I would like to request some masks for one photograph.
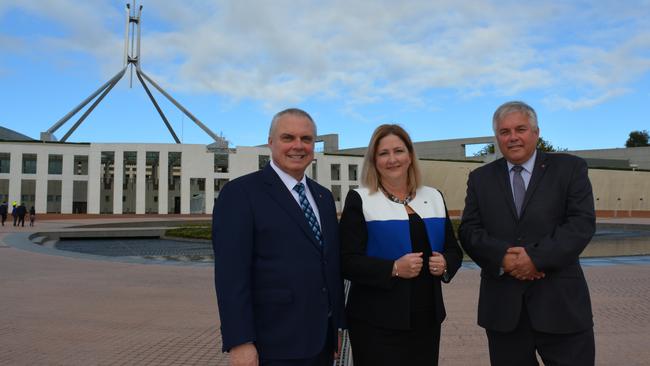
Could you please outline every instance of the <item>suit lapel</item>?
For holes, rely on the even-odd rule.
[[[547,154],[543,152],[538,150],[531,178],[527,188],[524,200],[522,207],[522,218],[525,213],[525,210],[527,205],[538,186],[544,175],[546,171],[548,164]]]
[[[505,159],[501,158],[495,165],[496,170],[497,180],[502,191],[503,195],[506,200],[512,216],[517,220],[518,217],[514,201],[510,179],[507,164]]]
[[[267,164],[263,171],[264,180],[269,194],[286,212],[298,225],[308,238],[315,248],[320,250],[320,246],[307,222],[307,221],[301,208],[280,178],[269,164]]]

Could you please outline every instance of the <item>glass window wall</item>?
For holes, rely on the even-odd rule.
[[[157,200],[159,187],[159,152],[146,152],[146,188],[145,192],[146,196],[145,209],[145,213],[150,214],[158,214],[158,204]]]
[[[86,155],[75,155],[74,158],[74,175],[88,175],[88,156]]]
[[[60,180],[48,180],[47,185],[47,202],[46,213],[61,213],[61,203],[62,181]]]
[[[23,179],[21,182],[21,198],[19,204],[21,203],[24,204],[28,211],[35,203],[36,180],[32,179]]]
[[[228,154],[218,153],[214,153],[214,172],[228,173],[229,156]]]
[[[125,151],[123,154],[123,201],[122,212],[125,214],[131,214],[135,213],[136,197],[137,162],[137,152],[133,151]]]
[[[0,153],[0,173],[10,173],[10,158],[11,154],[9,153]]]
[[[101,195],[99,195],[105,199],[100,200],[100,213],[113,214],[113,203],[114,181],[114,174],[115,152],[111,151],[103,151],[101,154],[101,162],[100,166],[101,170],[100,177],[101,191]]]
[[[37,168],[37,155],[35,154],[23,154],[22,157],[22,173],[25,174],[36,174]]]
[[[205,178],[190,178],[190,213],[195,214],[201,214],[205,213]]]
[[[182,152],[168,152],[168,213],[172,214],[176,213],[176,214],[180,213],[181,203],[181,164]]]
[[[73,199],[72,212],[76,214],[83,214],[87,213],[88,181],[73,181]]]
[[[62,174],[63,159],[63,155],[55,155],[52,154],[48,155],[48,174],[58,175]]]

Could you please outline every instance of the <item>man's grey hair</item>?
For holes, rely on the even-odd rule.
[[[524,114],[528,116],[528,120],[531,126],[534,131],[539,131],[537,116],[535,111],[532,107],[525,103],[520,101],[511,101],[503,104],[496,110],[493,116],[493,130],[496,136],[497,132],[498,122],[500,121],[507,115],[514,112],[519,112]]]
[[[313,127],[314,133],[314,137],[318,136],[317,135],[317,131],[315,122],[309,114],[303,110],[296,108],[289,108],[275,114],[272,120],[269,130],[269,137],[271,137],[274,131],[277,126],[278,121],[282,116],[287,115],[291,115],[305,118],[310,121]]]

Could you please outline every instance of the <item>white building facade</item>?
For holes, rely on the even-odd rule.
[[[16,142],[2,141],[0,145],[0,201],[23,203],[28,207],[34,206],[37,213],[92,214],[198,214],[211,212],[214,200],[225,183],[239,176],[261,169],[270,160],[270,150],[266,147],[238,147],[226,153],[210,151],[206,145],[192,144],[89,143],[59,143],[35,141]],[[358,187],[363,157],[325,154],[317,152],[311,167],[307,169],[307,174],[333,192],[338,210],[342,209],[342,202],[349,190]]]

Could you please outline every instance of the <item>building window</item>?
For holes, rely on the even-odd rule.
[[[10,153],[0,153],[0,173],[9,173],[10,171]]]
[[[215,194],[216,197],[218,194],[225,185],[227,182],[228,184],[229,179],[223,178],[217,178],[215,179],[214,180],[214,187],[213,187]]]
[[[353,190],[359,188],[359,186],[357,185],[350,185],[349,188],[349,190]]]
[[[8,202],[9,200],[9,179],[0,179],[0,202]]]
[[[168,201],[167,209],[167,213],[174,214],[180,213],[181,207],[181,182],[182,160],[182,152],[168,152],[168,174],[167,178],[168,180],[167,203]]]
[[[103,185],[104,190],[113,190],[114,166],[114,152],[110,151],[101,151],[101,173],[100,178]]]
[[[88,175],[88,156],[86,155],[75,155],[74,158],[74,175]]]
[[[259,155],[258,158],[258,169],[261,170],[268,164],[270,160],[270,156],[268,155]]]
[[[180,190],[181,165],[182,153],[180,152],[168,152],[168,190],[171,191]]]
[[[21,182],[21,192],[20,201],[28,208],[35,205],[36,180],[32,179],[22,179]]]
[[[335,202],[340,202],[341,200],[341,186],[339,185],[332,185],[331,188],[332,193]]]
[[[318,180],[317,171],[318,171],[317,166],[317,159],[315,159],[312,161],[311,168],[311,177],[312,179],[317,181]]]
[[[332,164],[331,167],[331,180],[340,180],[340,164]]]
[[[22,157],[22,173],[25,174],[36,174],[37,164],[37,155],[35,154],[23,154]]]
[[[228,171],[229,156],[226,152],[226,154],[222,153],[214,153],[214,172],[227,173]]]
[[[147,151],[145,155],[145,183],[146,187],[145,198],[145,212],[149,214],[158,214],[158,204],[159,176],[160,152],[156,151]]]
[[[51,174],[58,175],[62,174],[63,156],[61,155],[49,155],[48,158],[48,174]]]
[[[357,175],[358,169],[358,165],[354,164],[352,164],[348,166],[348,180],[355,181],[358,179]]]
[[[159,187],[159,152],[146,152],[146,156],[145,177],[147,187],[152,190],[157,191]]]
[[[73,181],[72,204],[72,213],[81,214],[87,213],[88,181]]]
[[[62,184],[62,180],[47,180],[47,196],[46,213],[61,213],[61,204]]]

